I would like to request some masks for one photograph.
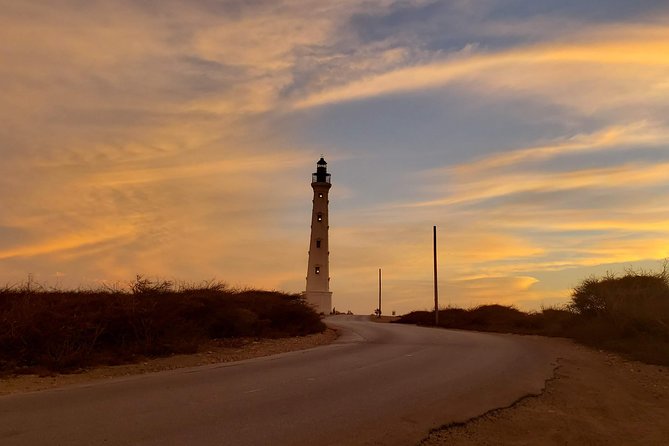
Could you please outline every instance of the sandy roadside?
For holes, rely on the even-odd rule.
[[[236,361],[277,354],[291,351],[302,350],[330,343],[337,338],[337,331],[328,328],[325,332],[306,336],[276,339],[255,339],[249,338],[213,341],[202,347],[198,353],[186,355],[177,355],[146,360],[140,363],[115,366],[105,366],[70,374],[58,374],[51,376],[21,375],[0,379],[0,395],[23,392],[36,391],[124,376],[148,373],[216,363]]]
[[[669,368],[625,360],[614,354],[596,351],[577,345],[564,350],[554,379],[547,382],[544,393],[536,397],[526,397],[510,408],[497,410],[462,425],[435,431],[420,444],[426,446],[448,445],[452,446],[475,445],[479,446],[518,445],[538,446],[553,445],[607,445],[639,445],[652,446],[669,445]]]

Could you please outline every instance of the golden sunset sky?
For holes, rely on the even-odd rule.
[[[305,288],[311,205],[311,174],[320,155],[324,153],[333,182],[330,198],[331,289],[335,308],[368,314],[376,307],[377,268],[384,270],[384,313],[428,309],[432,304],[432,225],[438,225],[441,298],[443,305],[514,304],[526,310],[567,302],[570,288],[589,275],[622,271],[627,267],[657,269],[669,251],[669,3],[659,1],[595,0],[335,0],[148,0],[142,1],[2,0],[0,12],[0,283],[15,284],[29,277],[49,285],[67,287],[127,283],[137,274],[182,281],[217,279],[233,284],[298,292]]]

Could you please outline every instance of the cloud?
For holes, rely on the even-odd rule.
[[[231,0],[86,2],[57,0],[7,3],[0,12],[0,79],[3,86],[0,181],[0,280],[17,280],[30,272],[71,285],[130,279],[137,273],[196,280],[215,277],[237,284],[299,291],[304,285],[310,199],[309,174],[319,153],[325,151],[338,181],[333,188],[332,283],[340,306],[362,312],[374,307],[377,267],[384,267],[389,303],[400,312],[431,304],[431,225],[439,224],[442,283],[457,303],[543,299],[539,272],[602,262],[663,255],[667,221],[666,105],[669,38],[663,24],[625,21],[627,7],[618,2],[602,20],[593,21],[594,7],[531,2],[534,6],[499,9],[498,1],[470,2],[401,1]],[[476,153],[454,152],[455,141],[438,140],[436,149],[422,147],[421,127],[413,113],[402,114],[392,130],[406,136],[406,145],[393,140],[383,108],[369,102],[353,127],[344,127],[341,116],[321,114],[334,105],[365,100],[428,91],[436,126],[450,117],[459,117],[464,135],[496,134],[488,120],[498,110],[511,110],[507,134],[542,117],[524,108],[529,102],[556,107],[548,128],[502,142],[490,137]],[[332,141],[305,137],[314,121],[337,135]],[[346,137],[369,131],[370,115],[379,118],[379,132],[360,142]],[[405,109],[420,108],[424,99],[416,95]],[[442,92],[457,90],[456,101],[444,101]],[[491,112],[483,117],[472,103]]]
[[[541,298],[538,294],[531,291],[532,286],[539,282],[536,278],[528,276],[501,276],[499,277],[490,276],[482,278],[465,279],[448,282],[444,291],[446,296],[452,295],[451,300],[455,305],[471,306],[485,304],[513,304],[519,300],[518,296],[522,295],[529,300],[537,300]]]
[[[246,248],[259,253],[269,245],[286,247],[282,230],[263,230],[268,221],[281,219],[281,210],[296,205],[290,201],[300,193],[296,175],[307,177],[317,154],[281,141],[287,133],[262,115],[275,107],[280,90],[290,79],[288,66],[268,60],[268,56],[286,59],[298,43],[320,31],[316,22],[307,30],[300,30],[299,21],[289,10],[277,17],[277,2],[245,2],[237,8],[217,2],[119,2],[114,5],[62,1],[56,2],[11,3],[0,12],[0,55],[10,62],[0,65],[0,78],[6,90],[0,116],[4,123],[0,136],[4,162],[0,168],[0,225],[16,229],[1,235],[3,279],[30,271],[65,271],[73,282],[91,279],[126,279],[138,272],[194,277],[229,274],[244,284],[255,283],[259,273],[251,266],[243,273],[233,266]],[[273,268],[257,286],[275,287],[278,274]],[[16,231],[23,235],[17,243],[12,237]],[[256,25],[253,35],[244,31]],[[286,5],[293,12],[298,4]]]
[[[433,174],[437,175],[451,172],[461,176],[470,175],[478,171],[495,170],[509,166],[517,166],[518,164],[542,161],[548,161],[554,158],[577,154],[586,154],[590,152],[637,149],[645,146],[654,147],[664,144],[669,141],[669,131],[661,126],[652,126],[645,122],[639,122],[625,125],[616,125],[600,129],[593,133],[585,134],[579,134],[556,140],[544,145],[516,150],[508,150],[501,153],[488,156],[478,160],[456,166],[452,168],[436,170]]]
[[[478,177],[469,181],[463,181],[452,187],[450,197],[411,204],[412,207],[454,205],[529,192],[565,191],[598,188],[614,189],[620,187],[628,188],[649,186],[667,183],[666,172],[669,167],[669,163],[651,165],[631,164],[606,168],[573,170],[565,172],[524,172],[512,174],[502,174],[492,178],[482,178]]]
[[[136,169],[126,169],[100,173],[92,176],[89,181],[91,185],[101,187],[117,187],[122,185],[163,182],[205,177],[215,175],[225,175],[229,181],[232,176],[244,175],[245,178],[238,178],[236,183],[239,187],[243,187],[244,181],[252,175],[265,173],[273,170],[305,164],[304,158],[301,153],[290,153],[287,149],[284,153],[273,154],[253,155],[245,157],[239,157],[218,161],[210,161],[197,163],[175,164],[164,166],[152,166]]]
[[[58,253],[62,251],[69,251],[116,240],[123,238],[133,237],[135,232],[134,227],[127,225],[103,228],[98,228],[94,233],[79,233],[46,241],[43,243],[31,245],[24,245],[10,249],[0,250],[0,260],[9,259],[15,257],[33,257],[48,254]]]
[[[664,27],[620,25],[616,27],[608,26],[594,32],[580,34],[562,43],[548,43],[488,52],[482,51],[463,55],[459,54],[443,60],[401,68],[330,87],[297,99],[294,106],[300,109],[436,88],[458,81],[459,85],[488,93],[505,91],[520,94],[538,95],[554,102],[587,111],[627,101],[636,102],[666,97],[666,78],[669,67],[669,60],[665,57],[669,50],[669,35]]]

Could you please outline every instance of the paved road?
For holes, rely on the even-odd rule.
[[[552,372],[556,354],[553,342],[539,338],[445,330],[369,322],[366,317],[338,316],[327,319],[328,323],[341,329],[343,334],[336,343],[315,349],[232,363],[178,370],[54,390],[0,397],[0,445],[50,445],[199,445],[414,445],[431,429],[452,421],[462,421],[496,407],[506,406],[525,394],[539,392]]]

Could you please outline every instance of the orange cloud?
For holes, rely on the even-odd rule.
[[[136,236],[136,228],[128,225],[121,225],[102,228],[98,228],[95,232],[81,233],[74,233],[59,237],[56,237],[37,244],[24,245],[14,248],[0,251],[0,260],[9,259],[15,257],[33,257],[48,254],[53,254],[68,251],[76,250],[94,245],[121,239],[127,240]]]
[[[538,295],[530,291],[531,287],[539,282],[536,278],[528,276],[490,276],[486,277],[473,279],[465,279],[448,282],[444,290],[446,295],[450,294],[452,302],[457,305],[488,304],[494,303],[501,304],[512,304],[520,300],[528,300],[539,299]]]
[[[644,146],[653,146],[666,143],[669,139],[669,131],[659,126],[652,126],[645,122],[623,125],[614,125],[589,134],[579,134],[554,141],[548,144],[534,147],[505,151],[501,153],[487,156],[477,160],[450,168],[434,170],[434,175],[440,175],[451,173],[463,176],[486,170],[491,170],[530,162],[545,161],[566,155],[610,150],[628,146],[636,148]]]
[[[353,81],[342,85],[330,87],[297,100],[294,105],[298,109],[439,87],[456,81],[474,81],[475,87],[510,88],[517,92],[528,91],[552,98],[559,102],[585,105],[579,97],[578,83],[589,85],[585,80],[597,79],[604,92],[612,93],[605,87],[611,79],[612,91],[619,92],[617,82],[622,80],[633,89],[625,94],[627,98],[637,94],[648,97],[650,87],[660,87],[667,84],[665,80],[669,69],[669,33],[667,29],[658,27],[621,25],[604,38],[601,31],[578,34],[570,42],[543,44],[488,53],[460,54],[442,61],[402,68]],[[571,79],[565,76],[564,67],[572,71],[578,66],[578,77]],[[565,97],[558,85],[569,84],[569,95]],[[608,103],[611,99],[599,93],[598,99]],[[614,66],[616,70],[609,70],[606,66]],[[634,70],[635,76],[630,76],[630,69]]]
[[[647,109],[666,102],[669,90],[669,36],[665,28],[644,26],[593,27],[566,40],[489,52],[474,45],[449,57],[395,37],[366,44],[340,32],[355,13],[376,13],[397,2],[290,0],[255,3],[250,11],[240,7],[239,14],[216,15],[194,2],[161,2],[161,15],[130,2],[109,5],[99,2],[74,10],[56,2],[9,2],[0,12],[0,53],[7,62],[0,65],[4,107],[0,108],[3,163],[0,169],[2,211],[0,226],[20,228],[27,239],[0,251],[4,277],[25,276],[26,268],[65,275],[73,280],[129,280],[136,272],[197,280],[216,277],[233,283],[299,291],[304,285],[310,192],[308,184],[314,153],[333,150],[326,141],[295,149],[296,130],[281,120],[299,109],[451,85],[493,100],[501,95],[532,96],[588,115],[620,107],[622,118],[606,120],[601,130],[527,144],[524,148],[429,172],[431,195],[408,206],[389,206],[389,197],[381,197],[379,208],[350,211],[347,226],[332,224],[332,286],[342,307],[361,311],[375,307],[377,267],[383,267],[389,302],[399,311],[431,306],[431,223],[440,223],[441,282],[454,302],[514,301],[539,297],[532,271],[667,255],[662,239],[669,221],[667,209],[657,205],[654,213],[553,210],[540,203],[465,211],[463,205],[524,192],[646,188],[665,185],[669,163],[632,163],[603,168],[552,173],[528,169],[527,164],[550,161],[565,154],[579,155],[631,147],[665,147],[669,134]],[[626,241],[597,239],[573,242],[541,234],[529,237],[527,229],[553,231],[593,229],[638,236]],[[364,191],[336,183],[333,196],[341,217]],[[373,156],[356,147],[348,150],[357,157]],[[639,103],[643,113],[629,110]]]
[[[91,184],[97,186],[113,187],[146,183],[152,183],[216,175],[228,176],[225,180],[230,181],[230,175],[247,175],[247,178],[237,178],[234,184],[241,188],[248,179],[248,175],[256,174],[260,176],[275,169],[298,166],[306,166],[306,160],[303,154],[288,151],[280,153],[272,153],[231,158],[219,161],[162,166],[147,167],[135,169],[126,169],[94,174],[90,180]]]
[[[432,200],[410,204],[409,207],[439,206],[445,206],[477,201],[525,192],[563,191],[602,187],[612,189],[633,185],[635,187],[664,184],[668,181],[666,173],[669,168],[669,163],[663,163],[651,165],[643,165],[635,163],[625,165],[595,169],[588,169],[554,173],[548,172],[523,172],[508,174],[501,174],[491,178],[487,176],[464,179],[448,189],[452,192],[448,198]]]

